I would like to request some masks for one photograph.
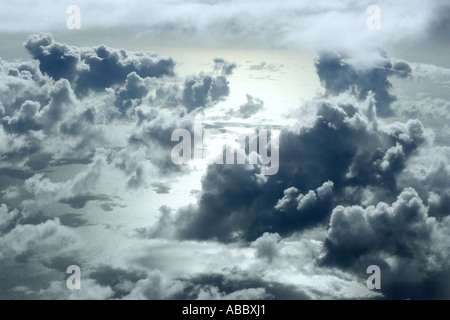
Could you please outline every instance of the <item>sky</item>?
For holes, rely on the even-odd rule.
[[[445,1],[233,1],[41,1],[22,0],[0,3],[0,300],[51,299],[187,299],[290,299],[301,300],[356,299],[450,299],[450,59],[450,5]],[[79,289],[70,286],[72,274],[67,268],[74,265],[80,268]],[[370,266],[379,266],[378,287],[369,286]]]

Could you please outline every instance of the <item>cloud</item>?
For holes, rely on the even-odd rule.
[[[278,201],[274,208],[276,210],[277,218],[277,225],[274,229],[282,231],[300,229],[321,221],[327,216],[332,206],[333,196],[333,183],[328,181],[315,190],[311,190],[305,195],[301,194],[295,187],[291,187],[285,190],[283,198]]]
[[[173,296],[183,290],[184,286],[183,282],[179,281],[172,281],[159,270],[155,270],[150,272],[146,278],[138,281],[133,289],[124,299],[139,300],[149,300],[173,299]]]
[[[387,80],[388,76],[395,75],[399,77],[404,78],[411,75],[412,70],[408,63],[403,61],[393,62],[382,53],[379,61],[373,66],[362,68],[344,56],[330,51],[322,53],[316,62],[317,73],[326,90],[326,94],[338,94],[350,90],[361,99],[365,99],[370,90],[374,93],[374,97],[376,101],[378,115],[384,117],[394,115],[390,105],[397,99],[389,92],[393,85]]]
[[[236,115],[244,119],[251,117],[251,116],[264,108],[264,104],[262,100],[260,99],[247,94],[247,102],[239,107],[239,108]]]
[[[388,125],[380,122],[374,113],[374,105],[371,97],[362,102],[345,95],[335,98],[317,101],[316,119],[309,126],[286,128],[282,129],[280,135],[280,159],[279,172],[273,176],[264,177],[260,175],[260,167],[256,165],[209,165],[205,176],[202,181],[202,191],[196,204],[180,208],[176,214],[164,211],[159,224],[154,227],[155,235],[164,233],[164,226],[173,225],[167,233],[171,235],[175,225],[175,236],[184,239],[216,239],[227,242],[241,239],[254,240],[265,232],[277,232],[283,236],[318,223],[324,223],[335,203],[342,201],[357,203],[368,199],[364,192],[368,186],[380,193],[376,198],[388,197],[398,190],[396,177],[406,167],[406,162],[427,140],[427,135],[421,123],[416,120],[410,120],[405,123],[397,122]],[[369,201],[377,202],[374,198]]]
[[[17,209],[14,209],[10,211],[7,206],[3,203],[1,204],[0,205],[0,231],[4,230],[11,225],[18,216],[18,212],[19,213]]]
[[[75,255],[77,250],[79,249],[78,245],[80,240],[74,231],[65,226],[62,226],[57,218],[53,220],[47,220],[46,222],[35,225],[30,224],[20,225],[16,225],[14,229],[3,235],[0,239],[1,256],[15,259],[14,258],[24,261],[32,258],[43,261],[52,257],[71,252]]]
[[[51,34],[45,33],[35,34],[30,36],[25,43],[25,47],[35,60],[36,58],[39,62],[40,70],[56,80],[63,78],[69,80],[73,85],[75,93],[79,96],[86,96],[90,91],[98,92],[110,87],[123,84],[127,81],[127,77],[134,72],[138,76],[143,78],[152,77],[173,76],[174,61],[170,58],[161,57],[155,53],[145,52],[133,53],[122,49],[118,50],[107,47],[103,45],[93,48],[79,48],[55,42]],[[130,77],[129,82],[133,80]]]
[[[255,240],[252,244],[256,249],[256,257],[261,258],[267,259],[270,264],[274,258],[277,258],[279,254],[277,246],[277,242],[281,241],[278,233],[272,234],[268,233],[264,233],[261,237]]]
[[[271,298],[271,295],[267,294],[265,288],[248,288],[235,291],[227,294],[219,291],[218,287],[208,287],[204,288],[201,288],[196,299],[201,300],[266,300]]]
[[[439,243],[434,241],[441,238],[447,227],[447,222],[439,224],[434,217],[428,216],[428,209],[413,188],[407,188],[401,192],[396,201],[391,205],[381,202],[376,205],[365,208],[358,206],[338,206],[333,210],[327,235],[325,264],[339,265],[346,268],[360,270],[372,264],[379,265],[382,270],[382,275],[385,279],[381,286],[382,291],[390,298],[425,298],[424,288],[430,284],[437,272],[441,272],[441,268],[448,270],[448,263],[440,259],[448,254],[447,250],[441,251]]]
[[[124,88],[120,90],[117,94],[117,99],[116,104],[119,109],[124,112],[131,107],[139,105],[144,97],[146,96],[149,91],[149,78],[144,79],[139,76],[136,72],[131,72],[127,77]]]
[[[72,205],[84,205],[87,201],[94,200],[98,200],[98,196],[90,197],[86,198],[86,192],[94,187],[100,177],[102,168],[106,165],[106,160],[103,154],[99,153],[88,167],[73,178],[64,182],[53,182],[42,173],[36,174],[30,178],[24,181],[23,189],[30,196],[22,201],[22,216],[25,218],[39,214],[40,211],[47,206],[53,204],[58,201],[68,203]]]
[[[146,276],[143,272],[127,270],[113,267],[109,265],[101,265],[89,274],[89,278],[96,281],[101,287],[111,288],[113,293],[110,299],[120,299],[130,294],[133,289],[139,281],[146,278]]]
[[[213,59],[214,65],[214,70],[219,71],[219,73],[225,76],[231,75],[234,71],[235,68],[237,68],[237,64],[233,62],[231,62],[223,58],[215,58]]]
[[[188,172],[190,166],[177,166],[170,160],[171,134],[176,129],[184,129],[193,134],[195,115],[214,111],[213,107],[230,96],[230,77],[239,66],[223,58],[215,58],[213,68],[183,77],[175,75],[175,61],[152,52],[131,52],[102,45],[88,49],[59,43],[49,34],[31,35],[24,45],[34,60],[25,62],[0,62],[0,173],[2,177],[0,215],[0,257],[9,269],[40,270],[48,277],[60,276],[65,267],[111,243],[94,243],[85,249],[81,234],[110,231],[124,256],[117,255],[118,264],[96,264],[106,258],[107,252],[87,264],[81,291],[67,292],[63,281],[51,281],[43,277],[28,287],[8,279],[7,287],[11,295],[92,299],[284,299],[376,297],[402,298],[447,297],[448,293],[438,279],[449,279],[450,182],[449,147],[434,145],[429,123],[413,119],[381,119],[392,115],[403,116],[407,110],[403,104],[399,113],[393,108],[400,104],[396,83],[431,79],[445,88],[449,70],[422,66],[391,58],[381,51],[352,55],[360,44],[377,36],[373,33],[366,37],[352,25],[365,24],[365,5],[324,3],[314,8],[305,3],[271,3],[251,11],[252,2],[238,5],[233,1],[206,5],[201,3],[152,5],[157,8],[184,9],[164,11],[165,20],[151,20],[148,32],[178,30],[204,37],[206,43],[213,37],[222,44],[239,39],[252,39],[248,44],[261,43],[292,48],[302,43],[324,43],[328,46],[346,47],[350,38],[355,43],[348,50],[323,52],[316,62],[316,69],[327,93],[303,104],[313,112],[312,119],[281,127],[279,138],[280,163],[277,175],[262,175],[261,165],[209,165],[202,179],[202,188],[193,204],[172,208],[161,203],[158,217],[144,218],[155,223],[139,229],[128,239],[129,222],[106,218],[92,225],[84,215],[92,210],[86,204],[94,200],[103,211],[111,211],[116,198],[102,190],[112,174],[117,174],[128,192],[151,187],[158,193],[174,192],[184,197],[192,186],[189,176],[181,190],[167,187],[169,175]],[[377,263],[382,269],[382,292],[371,292],[365,287],[366,267]],[[229,115],[248,119],[264,108],[263,101],[248,94],[246,103]],[[430,118],[445,120],[446,103],[430,98],[416,102],[419,107],[433,106],[436,111]],[[427,12],[420,15],[423,26],[400,31],[388,39],[404,39],[430,22]],[[66,180],[66,168],[58,165],[76,163],[80,173]],[[258,63],[249,69],[276,71],[284,61],[279,64]],[[446,13],[437,12],[439,31],[445,31]],[[391,32],[390,20],[386,19],[380,32]],[[159,205],[160,198],[151,189],[152,205]],[[112,11],[119,14],[123,5],[113,4]],[[440,4],[424,5],[419,8],[437,9]],[[383,17],[398,16],[388,11],[383,7]],[[59,206],[69,209],[77,213],[58,212]],[[326,31],[317,27],[329,21]],[[48,221],[47,215],[60,216]],[[137,38],[145,39],[147,31]]]
[[[74,290],[68,290],[65,281],[51,281],[46,289],[42,289],[37,292],[38,296],[44,296],[48,297],[53,300],[59,299],[78,300],[106,300],[112,298],[113,292],[111,288],[107,286],[102,286],[98,284],[93,280],[88,278],[82,280],[80,289]]]
[[[284,66],[281,63],[280,65],[268,64],[264,61],[262,61],[258,64],[257,64],[249,66],[249,70],[256,70],[258,71],[267,69],[268,70],[272,72],[276,72],[277,71]]]
[[[229,87],[228,82],[225,76],[220,76],[214,77],[202,73],[186,79],[184,83],[184,88],[182,94],[182,104],[187,108],[188,112],[200,107],[207,107],[218,101],[222,100],[229,95],[230,90]]]
[[[445,42],[448,25],[448,5],[443,0],[424,3],[418,0],[403,2],[399,5],[386,3],[379,4],[382,18],[380,30],[369,30],[366,26],[366,22],[369,17],[365,9],[372,3],[345,1],[340,2],[324,1],[317,5],[312,5],[306,1],[248,1],[244,3],[235,0],[223,2],[173,1],[164,1],[156,3],[133,1],[134,5],[126,5],[122,3],[108,3],[108,16],[103,15],[105,6],[98,6],[87,1],[81,0],[77,2],[81,9],[83,30],[140,30],[138,37],[143,41],[158,41],[164,44],[172,44],[231,46],[236,44],[270,49],[277,48],[309,48],[326,47],[350,48],[356,51],[368,47],[372,48],[374,43],[382,45],[399,44],[399,45]],[[37,5],[30,0],[20,0],[17,8],[7,4],[2,4],[0,12],[3,23],[2,30],[6,32],[16,31],[34,32],[37,25],[43,30],[57,31],[66,28],[66,3],[58,3],[51,7]]]

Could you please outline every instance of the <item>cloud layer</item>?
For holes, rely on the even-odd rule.
[[[176,59],[151,52],[133,52],[106,46],[78,47],[60,43],[49,33],[31,34],[24,44],[31,58],[24,61],[0,61],[0,257],[7,276],[0,276],[3,298],[131,299],[306,299],[341,298],[449,298],[449,292],[442,284],[449,278],[450,150],[445,140],[435,139],[435,124],[443,131],[444,122],[428,120],[449,116],[443,99],[426,96],[410,109],[398,87],[423,79],[445,85],[449,69],[391,58],[384,50],[374,50],[369,57],[347,50],[322,50],[314,63],[325,92],[302,104],[300,110],[307,110],[310,118],[300,117],[284,126],[255,123],[253,127],[270,129],[272,139],[279,138],[279,169],[276,175],[264,175],[262,164],[206,164],[204,173],[196,162],[178,166],[169,157],[176,142],[170,138],[174,129],[185,129],[190,135],[196,135],[195,120],[200,116],[237,122],[254,121],[271,106],[249,93],[239,105],[227,105],[234,73],[242,66],[222,58],[214,58],[206,69],[184,76],[178,75]],[[211,37],[235,16],[235,33],[248,37],[257,36],[244,27],[239,13],[248,13],[248,3],[235,7],[237,14],[213,22],[214,12],[194,23],[187,15],[175,29],[186,23],[194,30],[211,28]],[[307,16],[327,12],[323,19],[341,16],[349,4],[326,4],[313,10],[307,4],[290,4],[282,12],[309,9]],[[71,263],[83,266],[83,290],[71,291],[65,287],[66,269]],[[381,291],[371,291],[365,286],[366,268],[374,263],[382,269]],[[251,70],[273,69],[285,64],[268,65],[251,61]],[[424,117],[423,105],[432,108],[438,115]],[[26,283],[21,282],[21,274],[38,275]],[[281,11],[280,5],[270,4],[264,10]],[[223,130],[223,123],[210,123],[206,126]],[[217,10],[231,4],[223,3],[204,10]],[[289,33],[282,34],[279,44],[289,40]],[[434,26],[443,33],[445,21]],[[151,28],[171,28],[154,22]],[[175,10],[167,23],[180,16]],[[205,8],[203,3],[190,4],[196,8]],[[269,29],[261,29],[266,40]],[[192,150],[205,147],[194,143]],[[423,21],[428,23],[429,15],[422,15]],[[216,110],[226,110],[218,116]]]

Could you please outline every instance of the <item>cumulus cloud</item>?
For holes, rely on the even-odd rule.
[[[333,210],[327,235],[327,253],[323,263],[339,265],[347,268],[364,270],[363,268],[373,264],[379,265],[382,269],[385,280],[380,288],[391,298],[425,298],[423,289],[434,281],[433,277],[444,269],[448,269],[448,264],[440,259],[448,254],[448,250],[440,251],[440,244],[435,241],[443,236],[441,232],[446,232],[446,222],[439,224],[435,218],[428,215],[428,209],[413,188],[407,188],[401,192],[396,201],[391,205],[381,202],[376,205],[365,208],[358,206],[338,206]]]
[[[180,208],[176,214],[165,212],[155,230],[162,230],[163,226],[174,224],[176,237],[194,239],[218,239],[222,241],[231,241],[238,239],[254,240],[265,232],[276,232],[285,235],[318,223],[324,223],[334,204],[343,201],[357,204],[367,197],[364,193],[367,187],[382,193],[376,197],[388,197],[398,190],[396,177],[405,167],[405,163],[427,140],[426,132],[419,121],[410,120],[405,123],[397,122],[388,125],[380,122],[375,115],[374,102],[370,97],[362,103],[347,96],[342,96],[336,99],[318,101],[316,118],[310,126],[287,128],[280,132],[280,162],[279,171],[275,176],[261,177],[259,165],[210,165],[202,182],[203,189],[197,204]]]
[[[165,275],[159,270],[155,270],[150,273],[146,278],[138,281],[133,289],[124,299],[141,300],[147,300],[149,299],[154,300],[169,299],[173,299],[174,295],[178,293],[182,290],[184,286],[183,282],[179,281],[172,281]]]
[[[17,209],[9,210],[7,206],[3,203],[0,206],[0,230],[4,230],[11,225],[18,216],[19,213]]]
[[[391,105],[397,98],[389,92],[393,85],[388,80],[388,76],[395,75],[399,77],[404,78],[411,75],[412,70],[408,63],[401,61],[392,62],[383,52],[374,66],[361,67],[360,65],[352,63],[352,60],[343,55],[338,54],[334,52],[328,51],[322,53],[316,62],[317,73],[328,94],[338,94],[350,90],[361,99],[365,99],[370,91],[374,93],[374,97],[377,103],[377,115],[384,117],[394,114]]]
[[[272,234],[268,233],[264,233],[261,237],[255,240],[251,245],[256,248],[256,256],[259,258],[263,258],[268,260],[268,262],[272,262],[274,258],[277,258],[279,254],[277,244],[280,240],[280,237],[278,233]]]
[[[25,43],[25,47],[35,60],[36,58],[39,62],[39,66],[41,71],[56,80],[63,78],[71,81],[75,91],[78,96],[85,96],[91,91],[97,92],[113,86],[124,84],[129,74],[134,73],[142,78],[151,77],[173,76],[174,61],[170,58],[161,57],[155,53],[145,52],[136,53],[113,49],[103,45],[95,48],[79,48],[55,42],[51,34],[41,33],[30,36]],[[133,81],[130,78],[128,82]]]
[[[188,112],[200,107],[207,107],[228,96],[230,90],[228,84],[228,82],[225,76],[221,76],[213,77],[209,75],[201,73],[201,74],[193,76],[185,80],[184,87],[182,94],[182,104],[187,108]]]
[[[24,225],[20,224],[0,238],[0,242],[1,254],[3,258],[15,258],[24,261],[33,258],[43,261],[52,257],[71,252],[75,255],[78,249],[79,239],[77,234],[69,228],[61,225],[57,218],[36,225],[28,224]]]

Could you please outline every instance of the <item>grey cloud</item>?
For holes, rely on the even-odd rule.
[[[86,198],[86,192],[94,187],[100,177],[102,169],[106,164],[106,160],[104,155],[99,153],[88,166],[85,171],[81,172],[72,179],[62,182],[53,182],[42,173],[36,174],[24,181],[23,188],[25,192],[25,196],[21,204],[21,214],[24,218],[38,215],[44,207],[56,202],[61,201],[76,206],[84,205],[88,201],[93,200],[98,198]]]
[[[147,300],[149,299],[154,300],[169,299],[173,299],[176,294],[183,290],[185,285],[184,282],[177,280],[172,280],[159,270],[154,270],[149,273],[145,279],[139,280],[129,294],[122,298],[124,299],[141,300]]]
[[[14,116],[7,121],[7,124],[13,132],[25,132],[31,130],[38,131],[42,129],[42,125],[37,118],[38,112],[40,108],[40,104],[37,102],[26,100],[21,106],[17,116]]]
[[[237,116],[238,116],[244,119],[251,117],[251,116],[264,108],[264,104],[262,100],[260,99],[247,94],[247,102],[239,107],[238,111],[237,112]]]
[[[111,201],[111,197],[106,195],[100,194],[94,194],[86,193],[84,194],[79,194],[65,198],[59,200],[60,203],[64,203],[69,204],[72,208],[77,209],[85,207],[88,202],[91,201],[100,201],[103,205],[104,203],[108,203]]]
[[[217,287],[205,287],[200,289],[200,291],[197,296],[197,300],[266,300],[274,297],[266,292],[265,288],[246,288],[238,290],[228,293],[220,292]]]
[[[279,171],[275,176],[262,177],[258,166],[244,165],[210,165],[202,182],[202,191],[197,204],[180,208],[177,213],[164,212],[153,236],[163,234],[165,230],[170,234],[182,239],[216,239],[227,242],[242,239],[249,241],[255,240],[265,232],[277,232],[283,236],[319,223],[324,223],[335,203],[360,203],[366,197],[364,192],[350,192],[351,188],[362,191],[369,187],[381,192],[377,197],[388,199],[397,192],[397,177],[405,167],[405,163],[427,140],[425,131],[419,121],[411,120],[405,123],[398,122],[388,125],[378,123],[373,111],[373,103],[370,98],[363,103],[352,100],[348,97],[341,97],[337,104],[332,100],[318,100],[316,120],[309,126],[285,128],[280,133],[280,158]],[[170,230],[164,228],[171,225]],[[371,199],[376,203],[378,199]]]
[[[73,81],[76,77],[78,64],[80,61],[80,51],[75,47],[69,46],[55,42],[51,34],[42,33],[30,35],[24,45],[33,58],[38,60],[40,64],[39,65],[41,71],[47,74],[56,80],[63,78]]]
[[[249,68],[249,70],[256,70],[258,71],[267,69],[268,70],[274,72],[278,71],[284,65],[280,64],[281,65],[268,64],[264,61],[259,62],[261,63],[255,65],[251,65]]]
[[[450,180],[450,168],[449,164],[450,154],[448,147],[431,146],[424,149],[415,157],[410,160],[408,166],[399,176],[399,185],[403,187],[412,186],[429,207],[429,215],[436,217],[440,220],[446,216],[450,215],[449,204]]]
[[[270,263],[279,256],[277,245],[277,241],[278,243],[281,239],[278,233],[272,234],[268,233],[264,233],[264,234],[253,242],[252,246],[256,248],[256,257],[266,259]]]
[[[30,36],[25,43],[25,47],[33,57],[40,62],[40,68],[42,72],[47,74],[56,80],[63,78],[67,79],[73,83],[74,89],[78,96],[85,96],[91,91],[97,92],[116,85],[124,84],[129,74],[134,72],[142,78],[151,77],[173,76],[174,61],[170,58],[166,58],[150,52],[140,52],[136,53],[113,49],[103,45],[95,48],[79,48],[55,42],[51,34],[39,33]]]
[[[88,159],[93,155],[94,148],[105,141],[101,126],[98,126],[97,115],[98,111],[92,107],[86,107],[77,100],[69,82],[64,78],[53,83],[45,82],[49,87],[48,95],[43,105],[39,101],[25,100],[22,105],[18,106],[15,111],[11,110],[1,121],[6,140],[15,140],[15,144],[7,144],[11,150],[0,150],[6,159],[13,155],[16,163],[21,163],[25,170],[28,166],[35,169],[44,168],[52,161],[57,162],[64,158],[73,160]],[[31,99],[35,96],[30,94]]]
[[[250,300],[278,299],[285,300],[305,300],[311,298],[297,286],[284,284],[274,281],[267,281],[260,278],[256,275],[241,273],[235,270],[230,270],[221,274],[212,273],[210,274],[200,274],[186,279],[186,286],[181,297],[186,299],[224,299],[235,300],[239,299]]]
[[[237,67],[236,63],[232,62],[229,61],[223,58],[215,58],[213,59],[214,65],[214,69],[218,71],[224,76],[231,75]]]
[[[154,189],[156,193],[161,194],[165,194],[169,193],[170,189],[171,189],[170,186],[159,182],[152,184],[153,188]]]
[[[381,202],[376,205],[365,208],[358,206],[352,206],[348,207],[338,206],[334,209],[330,221],[330,227],[327,232],[326,253],[323,263],[340,266],[344,268],[363,271],[371,264],[379,265],[382,270],[382,280],[381,289],[388,298],[409,298],[418,299],[437,294],[439,289],[435,282],[436,276],[448,273],[449,267],[446,261],[449,252],[441,249],[441,242],[448,227],[446,221],[440,224],[436,219],[428,215],[428,209],[413,188],[407,188],[401,192],[396,201],[391,205]]]
[[[86,225],[88,222],[83,216],[82,214],[70,213],[65,213],[67,214],[62,214],[58,216],[59,219],[61,224],[72,228],[77,228]],[[64,264],[67,266],[73,264],[77,264],[75,263],[71,263],[67,264]]]
[[[135,72],[131,72],[127,77],[124,88],[118,91],[117,96],[116,105],[123,114],[129,109],[140,104],[142,100],[142,98],[146,96],[149,91],[149,84]]]
[[[18,217],[19,213],[17,209],[9,210],[5,203],[1,203],[0,206],[0,234],[13,224]]]
[[[317,73],[326,90],[326,94],[338,94],[350,90],[360,99],[365,99],[370,91],[372,91],[377,102],[377,114],[382,117],[391,116],[393,112],[391,105],[397,98],[389,92],[392,86],[388,79],[389,76],[394,75],[404,78],[410,75],[412,70],[408,63],[403,61],[393,62],[389,59],[385,53],[381,53],[382,60],[369,67],[360,67],[352,64],[351,60],[344,55],[329,51],[322,53],[316,62]]]
[[[146,278],[146,274],[141,271],[137,271],[127,270],[110,266],[111,265],[101,265],[89,274],[89,278],[93,279],[100,285],[106,287],[110,287],[113,292],[111,299],[120,299],[130,294],[137,282],[141,280]]]
[[[0,238],[1,255],[5,258],[18,258],[23,261],[33,258],[44,260],[62,253],[66,253],[71,251],[75,254],[78,249],[79,239],[77,235],[69,228],[61,225],[58,219],[53,220],[47,220],[46,222],[35,225],[28,224],[24,225],[18,225]]]
[[[50,91],[53,85],[52,81],[47,76],[43,76],[40,71],[38,65],[35,61],[17,62],[10,62],[0,61],[0,80],[3,86],[0,86],[1,100],[0,106],[2,117],[12,117],[14,114],[27,100],[44,105],[48,104]]]
[[[188,112],[200,107],[207,107],[216,102],[226,98],[229,94],[229,90],[228,81],[225,76],[221,76],[213,77],[209,75],[201,73],[201,74],[193,76],[185,80],[182,96],[182,104],[187,108]]]
[[[279,221],[277,230],[283,231],[296,228],[301,229],[305,227],[321,221],[328,216],[333,204],[333,182],[328,181],[315,190],[310,190],[306,195],[302,194],[294,187],[289,188],[284,191],[284,197],[278,201],[274,208]]]

